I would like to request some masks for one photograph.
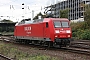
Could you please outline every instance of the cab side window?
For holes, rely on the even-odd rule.
[[[48,22],[46,22],[46,28],[48,28]]]

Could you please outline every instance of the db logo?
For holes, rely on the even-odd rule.
[[[31,30],[31,26],[27,27],[24,27],[25,32],[26,31],[30,31]]]

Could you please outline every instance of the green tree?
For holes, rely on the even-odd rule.
[[[34,19],[38,19],[38,16],[41,16],[41,18],[47,17],[40,12],[32,19],[36,20]]]
[[[5,20],[0,21],[1,22],[5,22],[12,23],[14,21],[3,19]]]
[[[84,19],[85,21],[88,25],[90,28],[90,6],[88,5],[86,5],[85,8]]]
[[[38,17],[38,16],[42,16],[41,12],[39,13],[33,18],[34,20],[39,18]]]
[[[68,13],[69,9],[67,8],[63,10],[60,10],[60,18],[68,18]]]

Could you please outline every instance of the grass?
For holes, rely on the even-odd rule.
[[[26,52],[24,52],[20,50],[14,46],[10,44],[6,44],[1,41],[0,42],[0,53],[11,58],[18,60],[57,60],[59,59],[52,57],[39,54],[41,53],[37,53],[33,54],[33,53],[30,54]]]

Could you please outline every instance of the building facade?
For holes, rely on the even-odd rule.
[[[53,5],[46,7],[46,11],[51,13],[53,16],[53,17],[57,17],[55,18],[60,17],[60,10],[63,10],[67,8],[69,9],[68,12],[68,19],[71,20],[78,20],[80,18],[84,18],[85,6],[83,5],[90,4],[90,0],[64,0],[66,1],[59,2]],[[49,10],[48,11],[48,9],[49,9]]]

